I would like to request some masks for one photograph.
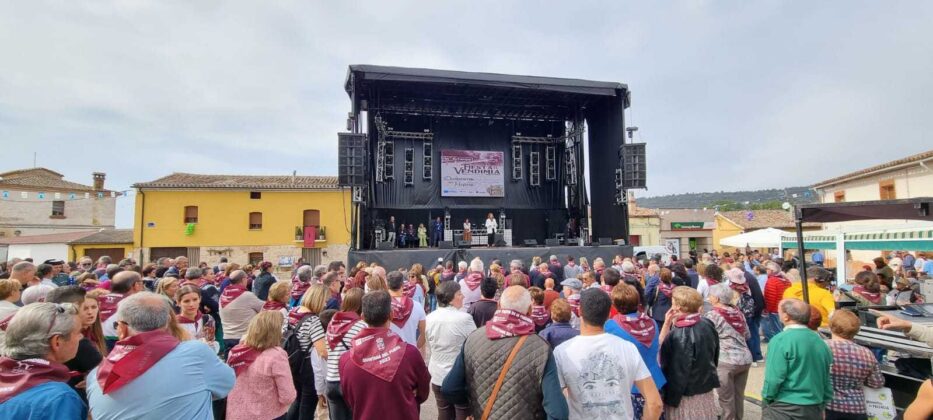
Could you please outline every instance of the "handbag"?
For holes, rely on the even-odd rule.
[[[501,370],[493,389],[487,401],[482,414],[481,420],[488,420],[500,389],[504,382],[507,373],[514,359],[528,336],[527,335],[519,337],[519,339],[513,347]]]

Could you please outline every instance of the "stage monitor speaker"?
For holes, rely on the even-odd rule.
[[[494,245],[496,247],[504,247],[506,246],[506,242],[498,235]]]
[[[338,133],[338,184],[343,187],[362,186],[366,185],[365,175],[367,138],[365,134],[351,133]]]
[[[598,242],[599,245],[613,245],[613,242],[611,238],[609,237],[599,237]]]
[[[579,245],[580,242],[578,238],[574,238],[570,239],[567,239],[566,241],[566,245],[570,246],[571,245],[575,246]]]
[[[457,243],[457,247],[460,248],[469,248],[471,247],[471,243],[468,241],[462,240],[458,240]]]
[[[545,241],[546,246],[551,247],[556,246],[560,246],[560,240],[555,238],[547,238]]]
[[[384,242],[379,242],[377,245],[377,249],[380,250],[390,250],[394,249],[393,243],[388,241],[382,241]]]
[[[527,239],[523,240],[523,245],[527,247],[534,247],[538,246],[538,243],[536,239]]]
[[[454,248],[453,243],[453,241],[439,241],[439,248],[442,249],[452,249]]]

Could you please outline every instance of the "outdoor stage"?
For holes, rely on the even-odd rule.
[[[491,248],[481,247],[458,249],[423,248],[407,249],[379,250],[362,250],[350,252],[348,266],[352,267],[360,261],[368,263],[376,263],[390,271],[400,268],[409,269],[412,264],[419,263],[423,265],[426,270],[436,265],[439,259],[456,263],[460,261],[471,261],[474,257],[479,257],[487,267],[493,259],[499,259],[506,266],[503,271],[507,271],[509,261],[516,259],[523,261],[527,269],[534,256],[540,256],[545,261],[552,255],[556,255],[560,260],[562,264],[566,264],[566,257],[571,256],[578,260],[581,257],[586,257],[592,265],[594,258],[601,257],[609,265],[615,255],[632,256],[632,246],[604,245],[602,246],[565,246],[543,247],[495,247]]]

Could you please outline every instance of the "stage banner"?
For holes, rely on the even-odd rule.
[[[487,151],[441,150],[441,157],[442,197],[504,197],[504,161],[503,152]]]

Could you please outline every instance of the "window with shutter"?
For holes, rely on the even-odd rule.
[[[198,206],[186,206],[184,209],[184,223],[198,223]]]
[[[262,229],[262,212],[250,212],[249,215],[249,229],[253,230],[258,229]]]

